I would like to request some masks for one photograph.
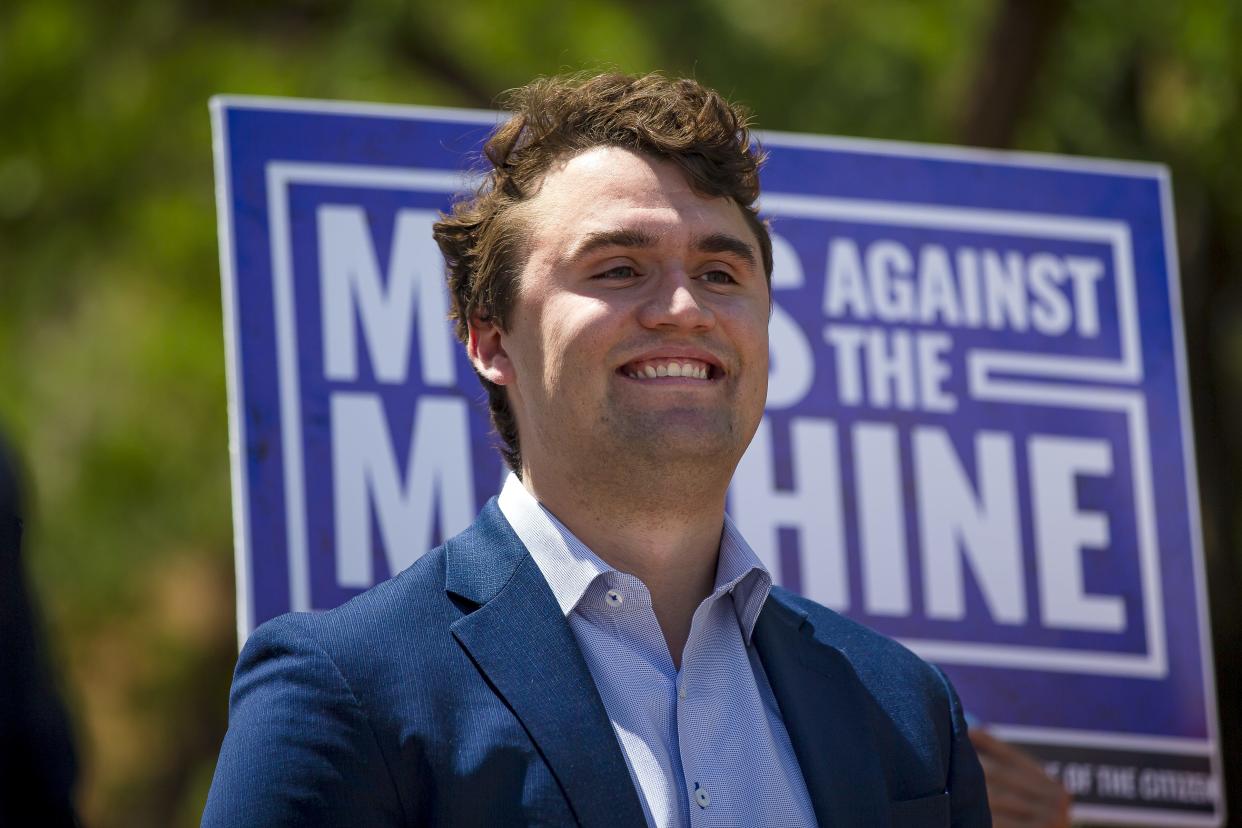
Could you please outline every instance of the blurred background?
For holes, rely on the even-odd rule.
[[[1242,278],[1242,0],[873,0],[867,4],[840,0],[576,0],[572,2],[373,0],[351,3],[328,0],[142,0],[114,3],[61,0],[3,0],[0,14],[0,428],[20,456],[26,507],[25,565],[80,756],[78,806],[87,826],[197,826],[227,718],[227,692],[237,652],[222,328],[208,98],[222,92],[478,107],[536,75],[589,67],[691,74],[753,109],[762,128],[1158,161],[1172,168],[1220,696],[1232,793],[1239,791],[1242,522]]]

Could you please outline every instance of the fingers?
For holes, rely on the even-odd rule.
[[[1043,775],[1044,771],[1034,758],[1027,753],[995,737],[985,730],[977,728],[970,728],[968,734],[977,751],[991,755],[1006,763],[1020,767],[1024,767]]]
[[[1070,797],[1058,781],[1049,777],[1033,757],[984,731],[972,728],[969,733],[983,767],[994,824],[999,828],[1069,828]]]
[[[1058,826],[1066,823],[1069,814],[1068,803],[1057,797],[1050,797],[1042,799],[1035,799],[1029,796],[994,790],[994,786],[989,785],[989,799],[994,815],[1022,819],[1030,819],[1042,826]]]
[[[994,779],[1008,790],[1012,790],[1016,794],[1024,794],[1040,798],[1047,798],[1062,790],[1061,785],[1049,777],[1039,766],[1032,763],[1019,763],[991,754],[981,753],[979,758],[990,783]]]
[[[1024,784],[1036,785],[1040,790],[1047,782],[1059,789],[1061,785],[1049,777],[1036,759],[1029,754],[995,737],[983,729],[972,728],[967,732],[982,761],[986,758],[995,765],[1004,768]]]

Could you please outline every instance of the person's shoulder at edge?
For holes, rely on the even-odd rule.
[[[373,586],[335,607],[321,611],[307,612],[289,612],[269,620],[255,629],[247,642],[283,628],[292,628],[314,639],[334,656],[353,652],[365,656],[374,656],[374,637],[399,627],[408,630],[409,625],[418,623],[409,616],[436,614],[448,608],[444,591],[445,543],[423,554],[408,567],[387,580]]]
[[[318,612],[290,612],[272,619],[257,627],[248,641],[260,640],[283,629],[294,629],[316,641],[334,660],[353,659],[372,661],[385,650],[385,639],[408,639],[411,633],[436,629],[462,614],[446,591],[449,549],[455,548],[472,551],[517,540],[492,498],[483,508],[473,524],[458,534],[420,556],[409,566],[392,577],[369,588],[336,607]]]
[[[794,628],[809,627],[810,634],[817,642],[838,652],[846,659],[866,691],[873,697],[901,734],[902,739],[925,743],[929,731],[914,723],[923,718],[937,735],[932,752],[940,755],[946,775],[945,786],[950,799],[951,824],[955,826],[982,826],[991,824],[982,769],[970,740],[961,702],[947,675],[899,642],[814,601],[775,585],[769,598],[786,611],[786,621]]]
[[[772,600],[789,610],[809,624],[815,640],[839,651],[847,658],[865,684],[869,684],[874,680],[891,679],[903,676],[916,677],[933,682],[935,687],[943,689],[940,671],[899,642],[867,626],[825,606],[782,587],[774,586],[771,593]]]
[[[357,824],[402,823],[412,805],[409,792],[394,783],[382,734],[378,732],[376,714],[394,701],[385,696],[410,682],[454,648],[446,626],[461,615],[445,590],[446,553],[450,544],[477,542],[478,522],[461,534],[424,554],[402,572],[332,609],[321,612],[290,612],[265,621],[250,634],[239,657],[229,698],[229,723],[202,825],[303,825],[302,821]]]

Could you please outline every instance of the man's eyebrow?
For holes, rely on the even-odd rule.
[[[757,259],[752,245],[735,236],[724,233],[713,233],[699,238],[695,242],[695,247],[698,251],[706,253],[729,253],[743,260],[752,267],[757,266]]]
[[[586,234],[563,258],[565,262],[579,260],[601,249],[614,247],[625,248],[646,248],[654,246],[658,241],[654,235],[637,229],[614,229],[616,230],[597,231]]]
[[[630,228],[591,232],[587,234],[562,258],[563,263],[580,260],[601,249],[612,248],[642,249],[655,246],[659,240],[655,235],[642,230]],[[695,238],[693,246],[700,253],[729,253],[742,260],[752,267],[757,267],[757,259],[753,246],[736,236],[727,233],[717,232]]]

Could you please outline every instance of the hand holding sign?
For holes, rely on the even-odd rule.
[[[995,828],[1069,828],[1071,798],[1059,782],[1049,776],[1031,756],[989,734],[986,730],[971,727],[969,734],[984,770],[990,805]]]

